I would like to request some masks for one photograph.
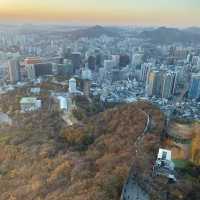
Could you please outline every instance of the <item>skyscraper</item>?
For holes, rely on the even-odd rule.
[[[164,72],[160,71],[153,70],[149,72],[146,84],[146,88],[147,92],[146,90],[148,96],[155,96],[160,97],[161,95],[162,87],[163,83],[162,76],[163,78],[163,73]]]
[[[200,74],[192,74],[191,82],[189,92],[189,98],[194,99],[196,99],[200,97]]]
[[[163,81],[162,94],[162,98],[167,99],[169,99],[172,95],[173,88],[174,78],[175,74],[168,72],[169,73],[165,73],[163,77]]]
[[[96,67],[98,70],[101,66],[102,68],[103,59],[103,55],[102,57],[101,53],[97,53],[96,56]]]
[[[123,68],[130,64],[130,59],[128,55],[124,54],[122,55],[120,55],[119,62],[119,67],[122,68]]]
[[[19,63],[17,59],[11,59],[13,60],[9,60],[8,63],[8,72],[9,80],[13,83],[14,83],[20,80],[20,68]]]
[[[40,64],[35,64],[34,67],[35,69],[35,73],[36,77],[47,75],[52,75],[53,73],[53,68],[52,63],[38,63]]]
[[[88,59],[88,68],[92,70],[95,70],[96,66],[96,57],[94,56],[89,56]]]
[[[82,62],[81,57],[81,53],[79,52],[73,52],[71,55],[71,57],[73,69],[74,73],[77,69],[78,71],[81,67]]]

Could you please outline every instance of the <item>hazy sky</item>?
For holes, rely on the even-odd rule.
[[[200,0],[0,0],[0,19],[6,21],[15,21],[58,22],[72,22],[88,24],[87,23],[95,24],[99,23],[103,24],[146,25],[172,25],[185,26],[200,25]]]

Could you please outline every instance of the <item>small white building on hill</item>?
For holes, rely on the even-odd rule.
[[[39,110],[42,106],[42,101],[37,99],[36,97],[23,97],[20,102],[21,112],[30,112]]]
[[[166,160],[171,161],[172,157],[171,159],[171,151],[169,150],[160,148],[159,150],[157,159],[160,160]]]

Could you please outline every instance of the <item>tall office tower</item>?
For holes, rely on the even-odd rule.
[[[71,57],[73,69],[74,73],[77,69],[78,71],[81,67],[82,62],[81,57],[81,53],[79,52],[73,52],[71,55]]]
[[[94,56],[89,56],[88,59],[87,63],[88,61],[88,68],[92,70],[95,70],[96,66],[96,57]]]
[[[15,83],[19,81],[20,79],[20,67],[19,63],[17,59],[11,59],[13,60],[9,60],[8,63],[8,72],[9,80],[13,83]]]
[[[163,81],[162,96],[163,99],[169,99],[172,95],[174,80],[174,74],[169,72],[165,74],[164,73]]]
[[[162,90],[163,84],[163,78],[164,72],[163,71],[159,71],[156,75],[155,86],[155,94],[154,92],[155,96],[160,97],[161,97]]]
[[[102,62],[103,64],[103,57],[102,59],[103,56],[99,53],[97,53],[96,56],[96,68],[98,69],[102,67],[103,66]]]
[[[52,75],[53,73],[53,67],[52,63],[41,63],[37,64],[34,64],[35,75],[37,78],[41,76],[48,75]]]
[[[200,74],[192,74],[191,82],[189,92],[189,98],[194,99],[196,99],[200,97]]]
[[[150,63],[145,63],[141,65],[140,76],[140,81],[142,82],[146,82],[148,74],[150,71],[152,64]]]
[[[124,54],[122,55],[120,55],[119,62],[119,67],[122,68],[123,68],[130,64],[130,59],[128,55]]]

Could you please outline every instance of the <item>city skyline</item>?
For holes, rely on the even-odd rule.
[[[45,23],[49,22],[64,23],[87,24],[130,25],[157,25],[180,26],[200,26],[200,14],[199,10],[200,4],[199,0],[178,0],[172,1],[162,0],[140,0],[139,2],[135,0],[121,0],[117,1],[111,0],[107,1],[103,0],[99,2],[92,0],[76,0],[72,1],[64,0],[48,0],[44,1],[36,0],[0,0],[0,17],[1,21],[12,22],[40,22]]]

